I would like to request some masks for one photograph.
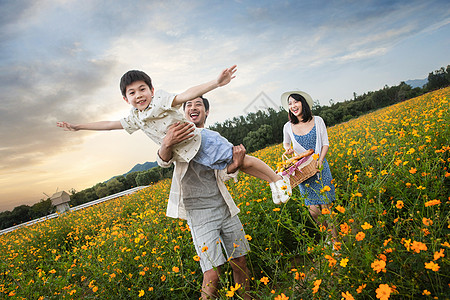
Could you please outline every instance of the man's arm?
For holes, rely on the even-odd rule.
[[[237,70],[237,66],[235,65],[222,71],[219,75],[217,79],[208,82],[197,86],[192,87],[185,91],[175,96],[172,103],[172,107],[175,107],[186,102],[194,99],[201,96],[214,89],[223,86],[227,84],[234,78],[235,78],[234,74]]]
[[[173,156],[172,147],[177,144],[193,136],[193,132],[195,129],[194,124],[190,123],[183,123],[177,122],[177,123],[170,125],[166,135],[163,140],[160,148],[158,151],[159,156],[163,161],[168,162]]]
[[[233,149],[233,160],[231,164],[227,166],[227,173],[230,174],[235,172],[239,169],[243,162],[246,154],[246,150],[244,146],[241,144],[237,146],[234,146]]]
[[[65,122],[57,122],[57,126],[62,128],[66,131],[90,130],[110,130],[123,129],[123,127],[120,121],[102,121],[98,122],[89,123],[81,124],[73,124]]]

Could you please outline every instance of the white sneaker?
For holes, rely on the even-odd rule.
[[[278,187],[276,186],[275,182],[270,182],[269,185],[271,189],[272,193],[272,198],[274,203],[278,205],[279,204],[280,204],[282,199],[281,199]]]
[[[280,174],[279,175],[283,178],[274,183],[278,188],[279,192],[281,196],[281,201],[282,203],[286,203],[290,198],[290,197],[292,194],[292,189],[291,187],[289,178]]]

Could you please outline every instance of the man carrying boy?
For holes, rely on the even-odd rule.
[[[238,171],[245,155],[245,148],[241,145],[233,147],[233,161],[227,169],[215,170],[203,166],[193,161],[188,163],[184,162],[174,161],[172,148],[192,135],[193,125],[188,123],[178,123],[171,126],[162,142],[161,147],[158,152],[157,162],[162,167],[169,167],[173,162],[175,166],[167,211],[167,216],[186,219],[190,228],[195,248],[200,260],[200,264],[204,275],[202,287],[202,299],[215,298],[219,281],[220,267],[229,259],[232,268],[235,282],[240,284],[245,292],[244,299],[250,299],[249,291],[249,271],[247,267],[245,254],[250,250],[243,227],[237,215],[239,209],[235,204],[225,185],[224,181],[237,176]],[[188,102],[183,106],[186,118],[200,128],[204,128],[205,121],[209,113],[209,102],[205,99],[200,97]],[[225,249],[227,257],[223,255],[221,244]]]

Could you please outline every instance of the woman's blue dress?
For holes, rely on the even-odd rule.
[[[323,162],[323,171],[299,184],[300,192],[305,198],[305,205],[309,206],[310,205],[329,204],[335,200],[335,189],[334,184],[331,183],[332,177],[328,162],[327,163],[326,157]],[[304,135],[298,135],[294,134],[295,140],[306,149],[315,149],[316,141],[316,127],[314,126],[312,130],[308,134]],[[330,186],[330,191],[328,191],[323,194],[320,193],[324,186]]]

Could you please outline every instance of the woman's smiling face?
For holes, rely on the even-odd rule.
[[[289,97],[288,102],[289,109],[294,116],[299,117],[302,115],[302,105],[301,101],[298,101],[291,97]]]

